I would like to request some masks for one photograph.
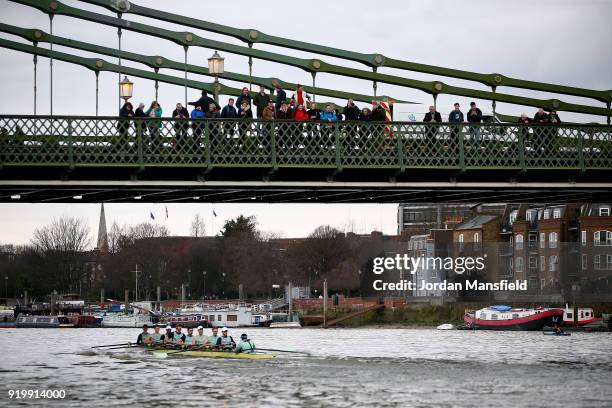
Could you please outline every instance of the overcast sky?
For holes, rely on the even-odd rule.
[[[383,3],[355,0],[348,2],[300,3],[292,1],[244,1],[222,2],[137,0],[138,4],[241,28],[253,28],[270,34],[367,53],[378,52],[394,58],[485,73],[497,72],[517,78],[597,89],[612,89],[612,52],[610,47],[612,2],[604,0],[563,0],[517,1],[489,0],[387,1]],[[288,205],[216,205],[215,229],[227,218],[243,213],[257,215],[261,229],[278,232],[287,237],[304,235],[320,224],[327,223],[361,232],[382,228],[387,234],[396,232],[396,205]],[[26,243],[36,226],[66,214],[82,216],[97,230],[98,205],[0,204],[0,242]],[[54,114],[94,115],[95,110],[95,75],[84,68],[56,61],[54,65]],[[2,80],[1,114],[33,114],[33,67],[31,55],[0,49],[0,73]],[[169,218],[162,217],[162,205],[113,204],[107,206],[107,219],[121,224],[148,220],[150,210],[159,213],[156,222],[165,222],[174,234],[187,234],[193,214],[200,212],[211,225],[212,205],[169,205]],[[58,15],[54,20],[54,34],[111,47],[117,46],[116,29]],[[162,55],[180,62],[184,57],[182,46],[125,30],[122,39],[123,49],[147,55]],[[49,32],[49,18],[35,9],[3,0],[1,22]],[[422,104],[398,107],[396,119],[405,120],[409,112],[415,112],[419,120],[432,98],[421,92],[379,83],[378,93]],[[310,74],[298,69],[255,59],[252,74],[264,77],[277,77],[292,82],[312,83]],[[100,73],[100,115],[117,114],[117,73]],[[319,73],[317,86],[367,93],[373,92],[370,82]],[[49,61],[41,58],[38,67],[38,114],[49,114]],[[203,37],[244,45],[238,40],[127,14],[124,18],[178,31],[192,31]],[[184,100],[182,87],[160,84],[159,98],[166,117],[176,103]],[[486,90],[477,83],[383,68],[379,72],[426,80],[441,79],[446,83]],[[130,77],[134,84],[134,102],[150,103],[154,96],[154,82]],[[365,69],[363,65],[255,43],[255,48],[269,50],[306,58],[318,57],[325,61]],[[499,88],[500,92],[543,98],[557,97],[563,101],[593,104],[591,100],[536,92]],[[248,74],[247,58],[223,53],[226,71]],[[195,48],[189,50],[188,63],[204,65],[214,50]],[[467,107],[470,99],[441,94],[438,107],[445,114],[455,100]],[[524,111],[532,115],[535,109],[498,103],[497,112],[517,115]],[[105,9],[76,1],[64,1],[70,5],[110,15]],[[603,119],[560,112],[561,119],[587,121]],[[484,111],[490,111],[490,101],[476,101]],[[196,100],[200,91],[189,89],[189,100]],[[182,77],[182,71],[161,70],[166,74]],[[190,78],[211,82],[211,78],[190,74]],[[98,55],[67,49],[72,53],[89,57]],[[0,37],[18,41],[22,39],[0,33]],[[125,65],[148,69],[142,65],[123,61]],[[229,85],[239,88],[245,84],[223,81]]]

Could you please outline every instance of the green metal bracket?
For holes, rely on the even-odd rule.
[[[228,52],[297,67],[308,72],[323,72],[397,85],[417,89],[430,94],[438,94],[443,93],[535,107],[542,107],[549,110],[565,111],[605,116],[611,115],[610,109],[567,103],[556,99],[546,100],[475,90],[447,85],[440,81],[420,81],[402,77],[371,72],[329,64],[317,59],[302,59],[211,40],[200,37],[192,33],[171,31],[83,10],[65,5],[57,1],[53,1],[53,8],[34,0],[10,0],[14,2],[34,7],[48,14],[58,14],[70,16],[166,39],[182,46],[196,46],[221,50]]]

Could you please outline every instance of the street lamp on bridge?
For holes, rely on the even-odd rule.
[[[219,55],[216,50],[213,55],[208,59],[208,67],[209,73],[215,77],[214,88],[214,99],[217,104],[219,99],[220,86],[218,78],[223,75],[224,71],[224,58]]]
[[[120,97],[126,102],[133,96],[133,83],[126,77],[128,76],[124,76],[124,78],[119,84]]]

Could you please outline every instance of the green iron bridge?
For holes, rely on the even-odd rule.
[[[144,201],[167,202],[200,201],[229,202],[384,202],[438,200],[454,201],[493,200],[538,200],[559,201],[603,200],[612,198],[612,127],[585,125],[517,125],[501,124],[455,125],[448,124],[213,120],[129,119],[89,117],[0,116],[1,201],[55,202]]]
[[[483,73],[417,63],[373,52],[357,52],[270,35],[256,29],[237,28],[145,7],[126,0],[79,0],[68,5],[56,0],[9,0],[49,17],[48,32],[40,27],[19,27],[0,20],[0,32],[10,36],[0,39],[0,48],[33,55],[33,116],[0,115],[0,202],[148,201],[157,202],[208,201],[217,202],[357,202],[442,201],[612,201],[612,89],[599,90],[513,78],[500,73]],[[326,98],[413,103],[396,96],[378,95],[378,83],[422,91],[435,106],[440,94],[456,95],[490,102],[494,116],[505,122],[515,122],[517,118],[497,112],[497,103],[590,115],[606,125],[525,126],[510,124],[461,125],[408,123],[358,123],[190,121],[176,122],[168,119],[122,121],[115,117],[98,117],[99,76],[111,73],[154,81],[156,100],[160,82],[184,88],[186,104],[188,89],[237,96],[243,84],[259,84],[270,90],[273,101],[276,86],[294,90],[297,81],[273,77],[254,77],[251,72],[257,59],[298,68],[313,78],[303,89],[322,103]],[[66,117],[53,115],[54,61],[77,65],[92,72],[95,89],[95,117]],[[117,29],[117,47],[107,47],[52,34],[58,17]],[[248,57],[248,74],[228,71],[216,76],[203,66],[188,63],[189,51],[194,48],[212,49]],[[122,49],[122,37],[133,32],[183,48],[184,61],[176,61],[161,55],[145,55]],[[372,94],[357,93],[317,86],[318,73],[372,82]],[[40,59],[49,60],[49,116],[37,116],[37,69]],[[181,32],[129,19],[130,15],[188,28]],[[479,89],[448,84],[443,77],[476,83]],[[239,40],[243,45],[206,38],[206,32]],[[430,81],[410,78],[412,71],[441,77]],[[533,96],[520,96],[502,91],[507,88],[533,91]],[[325,57],[354,63],[352,68],[324,61]],[[295,51],[311,53],[312,58],[299,58],[288,54]],[[258,49],[257,44],[275,45],[276,52]],[[214,83],[194,79],[193,75],[215,77]],[[537,98],[538,92],[556,95],[550,99]],[[564,100],[567,96],[578,97],[579,103]],[[95,55],[89,59],[78,54],[83,52]],[[87,10],[77,6],[86,2]],[[227,81],[242,84],[233,87]]]

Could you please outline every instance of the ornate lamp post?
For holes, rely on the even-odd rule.
[[[209,73],[215,77],[214,88],[214,99],[217,104],[219,99],[220,86],[218,78],[223,75],[224,71],[224,58],[219,55],[216,50],[213,55],[208,59],[208,67]]]
[[[119,84],[119,88],[120,96],[126,103],[133,95],[133,83],[126,77],[128,76],[124,76],[124,78]]]

